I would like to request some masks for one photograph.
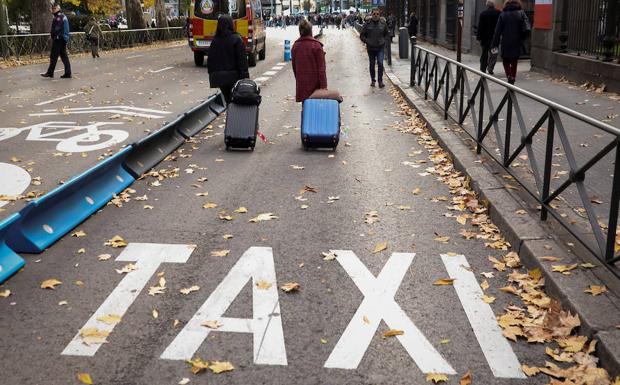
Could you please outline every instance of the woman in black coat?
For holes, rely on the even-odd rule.
[[[523,50],[523,42],[529,31],[529,21],[522,8],[520,0],[507,0],[501,13],[496,27],[493,39],[492,46],[495,51],[499,45],[501,40],[501,54],[506,75],[510,84],[514,84],[516,77],[518,60]]]
[[[418,21],[415,10],[410,14],[409,19],[408,28],[409,38],[414,37],[417,35],[418,31]]]
[[[234,31],[233,21],[230,15],[222,15],[218,18],[218,22],[215,36],[210,46],[207,59],[207,66],[209,75],[210,87],[220,89],[227,103],[231,102],[231,91],[236,82],[240,79],[249,78],[248,63],[244,44],[240,35]]]

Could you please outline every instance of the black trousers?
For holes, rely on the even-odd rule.
[[[488,60],[490,49],[490,44],[487,44],[481,43],[481,47],[482,51],[480,58],[480,71],[485,73],[487,72]]]
[[[50,55],[50,64],[47,71],[47,74],[54,75],[56,65],[59,57],[60,57],[63,63],[65,70],[65,75],[71,75],[71,67],[69,59],[66,48],[67,44],[64,39],[55,39],[53,42]]]
[[[220,89],[222,93],[227,104],[231,102],[232,98],[232,90],[233,86],[221,86]]]

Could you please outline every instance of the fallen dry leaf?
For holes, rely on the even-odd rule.
[[[214,251],[211,252],[211,256],[216,257],[226,257],[230,252],[230,250],[226,249],[222,250],[218,250]]]
[[[552,265],[552,271],[556,272],[565,273],[575,269],[578,267],[578,264],[573,264],[569,265]]]
[[[336,259],[337,256],[335,252],[330,251],[328,252],[322,252],[321,255],[323,256],[323,260],[328,261],[328,260],[332,260]]]
[[[262,221],[269,221],[273,219],[278,219],[278,216],[276,216],[272,213],[262,213],[255,217],[250,219],[249,222],[256,223]]]
[[[93,383],[91,376],[87,373],[77,373],[77,378],[81,383],[92,385]]]
[[[84,343],[87,345],[100,344],[107,343],[106,339],[110,332],[104,330],[100,330],[97,328],[91,327],[93,328],[82,328],[79,333],[82,341]]]
[[[426,381],[429,382],[435,383],[446,382],[448,381],[448,377],[446,375],[442,374],[432,373],[428,373],[426,377]]]
[[[112,256],[109,254],[102,254],[97,257],[99,259],[97,260],[104,261],[109,260]]]
[[[557,262],[563,259],[555,256],[543,256],[538,258],[540,259],[540,260],[552,262]]]
[[[496,299],[496,297],[484,295],[481,298],[485,303],[489,304],[493,303]]]
[[[108,314],[98,317],[97,316],[97,320],[109,325],[113,325],[117,324],[121,321],[122,317],[116,314]]]
[[[209,368],[213,373],[218,374],[224,372],[231,371],[235,368],[234,367],[230,362],[226,361],[223,362],[219,361],[214,361],[210,364]]]
[[[233,211],[236,213],[247,213],[248,211],[246,207],[240,207],[236,209]]]
[[[445,278],[443,279],[439,279],[434,282],[433,285],[438,286],[454,285],[453,284],[453,283],[455,279],[449,278]]]
[[[11,291],[9,289],[5,289],[7,290],[0,291],[0,297],[5,298],[9,297],[11,295]]]
[[[190,364],[191,364],[191,369],[190,369],[193,374],[197,374],[209,368],[209,363],[205,361],[203,361],[198,357],[197,357],[192,360],[187,360],[186,362]]]
[[[468,370],[460,379],[459,381],[459,385],[471,385],[472,383],[472,375],[470,370]]]
[[[536,367],[531,367],[527,365],[523,364],[521,367],[521,368],[525,374],[529,377],[531,377],[537,375],[539,372],[540,374],[540,368]]]
[[[113,247],[114,248],[118,248],[127,246],[127,242],[120,236],[116,235],[106,242],[105,241],[104,245]]]
[[[391,337],[404,334],[404,332],[403,330],[395,329],[391,329],[383,333],[383,337]]]
[[[300,289],[300,284],[295,282],[291,282],[283,284],[280,288],[283,290],[283,291],[288,292],[296,291]]]
[[[152,313],[153,318],[157,319],[159,315],[158,311],[155,308],[154,310],[153,308]]]
[[[584,292],[592,294],[592,296],[596,296],[604,293],[607,292],[607,289],[605,285],[590,285],[588,289],[584,290]]]
[[[218,205],[214,203],[210,202],[207,203],[202,206],[202,208],[206,209],[210,209],[218,207]]]
[[[77,231],[71,234],[72,237],[83,237],[87,235],[84,231],[80,230],[78,231]]]
[[[387,249],[388,247],[388,246],[387,242],[381,242],[376,244],[372,253],[378,253]]]
[[[217,320],[208,320],[202,323],[201,322],[201,326],[204,326],[210,329],[217,329],[224,325]]]
[[[132,271],[137,269],[137,267],[136,265],[132,263],[129,263],[126,265],[121,269],[116,269],[117,273],[121,274],[128,273]]]
[[[188,288],[184,288],[180,289],[180,293],[187,295],[191,293],[192,292],[197,291],[201,288],[199,286],[195,285],[192,286]]]
[[[43,289],[55,289],[55,286],[63,284],[62,283],[62,282],[56,279],[50,279],[43,281],[40,286]]]
[[[268,290],[272,285],[272,283],[262,280],[260,280],[256,282],[256,287],[261,290]]]

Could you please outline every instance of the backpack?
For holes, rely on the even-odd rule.
[[[232,90],[232,102],[236,104],[247,105],[260,105],[262,98],[260,94],[260,89],[258,85],[252,80],[248,79],[242,79],[237,81]]]

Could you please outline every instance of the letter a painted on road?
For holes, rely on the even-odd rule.
[[[254,363],[268,365],[287,365],[287,361],[279,303],[275,270],[272,249],[268,247],[251,247],[244,253],[225,278],[216,288],[179,334],[161,355],[161,359],[178,360],[186,360],[191,359],[200,346],[211,332],[230,332],[253,333]],[[253,295],[253,319],[228,318],[223,315],[250,279],[252,279]],[[216,321],[223,325],[218,328],[212,329],[200,325],[206,321]],[[267,288],[256,286],[259,281],[265,281],[272,285]]]
[[[454,370],[435,349],[402,309],[395,301],[394,297],[406,273],[414,258],[415,253],[394,253],[387,262],[377,278],[373,275],[352,251],[346,250],[336,250],[337,260],[352,279],[364,296],[363,300],[355,314],[324,365],[327,368],[356,369],[361,361],[382,319],[390,328],[401,330],[405,333],[396,337],[423,373],[430,373],[457,374]],[[369,321],[369,325],[362,322],[364,315]]]

